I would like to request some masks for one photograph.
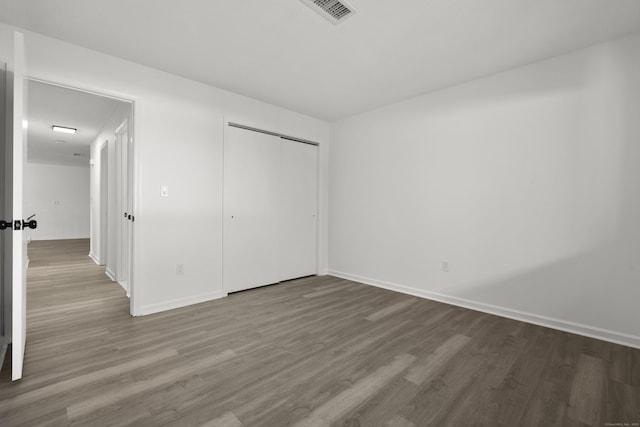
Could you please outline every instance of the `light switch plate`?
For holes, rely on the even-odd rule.
[[[163,197],[168,197],[169,193],[168,186],[161,186],[160,191],[160,196]]]

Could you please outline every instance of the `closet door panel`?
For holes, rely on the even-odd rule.
[[[280,261],[279,265],[280,273],[280,280],[285,280],[317,274],[317,177],[318,147],[311,145],[282,139],[281,157],[279,233],[280,239]]]
[[[225,133],[224,150],[224,209],[223,232],[223,281],[226,291],[230,292],[252,288],[278,282],[280,280],[278,268],[278,203],[278,189],[280,181],[281,147],[279,138],[228,126]]]

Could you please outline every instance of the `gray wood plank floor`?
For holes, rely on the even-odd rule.
[[[631,425],[640,421],[640,350],[625,347],[388,291],[332,277],[311,277],[231,295],[227,298],[141,318],[130,318],[125,292],[88,258],[88,240],[31,242],[28,290],[28,329],[24,379],[11,384],[8,362],[0,374],[0,426],[6,426],[274,426],[578,426]]]

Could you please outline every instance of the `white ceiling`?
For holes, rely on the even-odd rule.
[[[115,111],[118,106],[125,102],[113,99],[57,86],[31,81],[28,87],[27,113],[28,125],[28,161],[33,162],[58,164],[78,166],[89,166],[90,154],[90,144],[98,135],[100,131]],[[59,125],[78,129],[75,135],[60,133],[52,131],[52,125]],[[81,154],[77,157],[74,153]],[[60,143],[55,141],[65,141]]]
[[[298,0],[247,0],[237,1],[187,0],[0,0],[0,21],[268,102],[323,119],[334,120],[418,95],[640,30],[640,0],[351,0],[358,13],[340,25],[333,26]]]

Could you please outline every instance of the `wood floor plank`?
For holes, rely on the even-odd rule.
[[[554,334],[554,341],[550,346],[549,359],[541,375],[541,379],[531,397],[522,416],[523,425],[532,427],[541,425],[561,427],[573,423],[578,423],[568,418],[569,399],[572,385],[581,351],[582,346],[578,337],[565,333]]]
[[[582,422],[588,425],[594,425],[601,424],[604,419],[605,410],[606,386],[606,374],[604,362],[600,358],[582,354],[578,361],[577,371],[573,382],[569,402],[569,417],[574,420]]]
[[[491,403],[497,411],[494,416],[500,424],[507,426],[521,424],[524,412],[536,389],[542,375],[549,362],[550,356],[549,349],[553,341],[553,335],[550,330],[543,328],[535,328],[530,336],[523,352],[527,356],[518,358],[501,383],[494,398]]]
[[[611,379],[621,383],[631,385],[636,387],[640,387],[640,352],[632,348],[621,346],[615,346],[610,348],[610,358],[608,366],[608,375]]]
[[[418,394],[421,388],[401,377],[397,378],[374,396],[361,405],[345,419],[343,425],[384,426],[391,422],[394,417],[396,422],[403,420],[410,423],[398,414],[402,408]]]
[[[464,425],[471,420],[477,421],[479,425],[483,425],[481,421],[486,419],[488,414],[492,412],[491,401],[496,396],[497,391],[517,360],[521,357],[528,342],[524,339],[507,334],[508,327],[501,331],[507,335],[500,336],[500,330],[496,330],[496,337],[483,338],[475,343],[476,347],[472,346],[468,351],[476,355],[482,355],[483,363],[478,372],[477,378],[457,396],[455,404],[451,406],[451,410],[444,413],[435,420],[440,425]],[[500,347],[500,351],[493,350]],[[490,421],[484,424],[494,423]],[[497,341],[501,344],[496,345]]]
[[[304,298],[314,298],[322,296],[329,295],[335,292],[340,292],[342,288],[338,287],[331,287],[333,288],[319,290],[303,295]]]
[[[401,301],[390,306],[384,308],[373,313],[366,317],[366,319],[372,321],[376,321],[383,318],[393,314],[404,309],[416,301],[412,299],[408,299],[410,300]]]
[[[232,412],[227,412],[222,416],[218,418],[201,425],[201,427],[244,427],[242,423],[238,420]]]
[[[218,363],[226,361],[237,355],[231,350],[225,352],[207,357],[195,363],[191,363],[168,370],[151,378],[146,378],[128,385],[117,388],[108,392],[103,392],[96,396],[71,405],[67,409],[67,413],[70,420],[78,418],[112,404],[121,400],[131,398],[138,394],[154,389],[179,380],[185,376],[198,373],[200,370],[210,368]]]
[[[49,396],[68,391],[71,389],[89,384],[111,376],[121,375],[134,369],[156,363],[168,358],[177,356],[177,351],[170,349],[166,349],[159,352],[135,359],[125,363],[109,367],[82,375],[77,376],[51,384],[18,395],[5,400],[14,406],[27,404]]]
[[[406,369],[415,361],[415,357],[408,354],[402,354],[397,356],[387,365],[381,367],[346,390],[335,396],[322,405],[317,408],[307,417],[294,425],[296,427],[301,427],[330,426],[364,401],[373,396],[395,377],[401,373]]]
[[[445,364],[450,361],[452,357],[466,345],[471,339],[471,338],[461,335],[455,335],[439,347],[428,357],[415,366],[411,368],[405,377],[406,380],[415,384],[420,385],[426,381],[433,373],[441,368]]]
[[[640,425],[640,387],[630,385],[618,382],[614,380],[608,380],[607,391],[608,395],[606,412],[605,423],[611,425],[634,425],[632,424]]]
[[[415,427],[415,424],[409,421],[398,415],[395,415],[394,417],[390,419],[386,424],[385,422],[385,427]]]
[[[223,299],[137,318],[129,316],[129,302],[122,288],[108,279],[103,269],[88,258],[89,240],[32,242],[29,246],[27,341],[23,380],[10,382],[10,359],[0,371],[0,423],[1,427],[28,426],[211,426],[215,425],[268,427],[301,424],[410,427],[459,425],[576,427],[639,422],[640,350],[604,342],[397,293],[330,276],[308,277],[235,294]]]
[[[442,371],[422,387],[416,396],[405,404],[399,415],[417,425],[423,426],[430,425],[439,425],[437,420],[449,411],[452,404],[456,402],[456,398],[477,379],[477,374],[483,363],[482,357],[458,354],[452,362],[446,365]]]

